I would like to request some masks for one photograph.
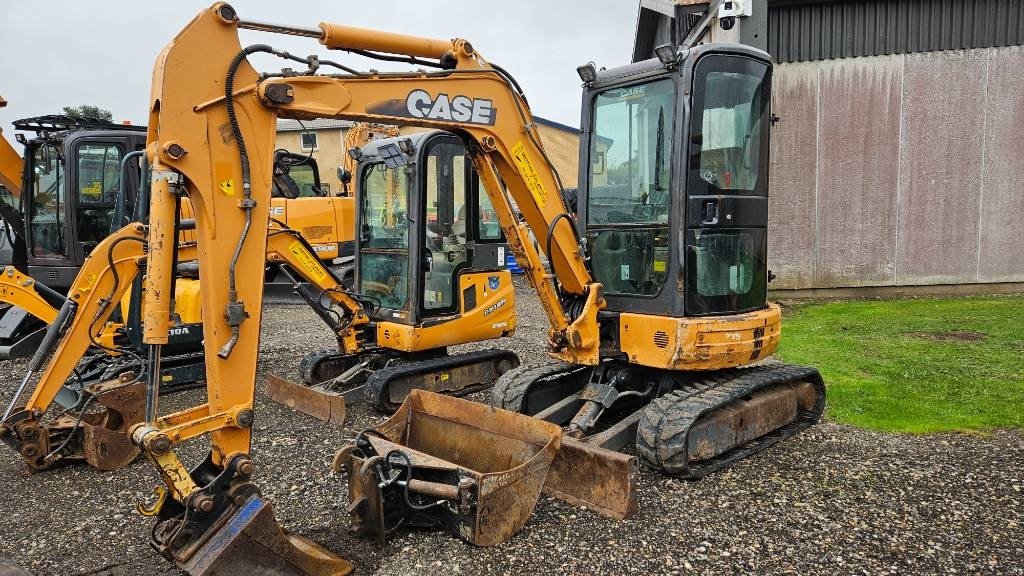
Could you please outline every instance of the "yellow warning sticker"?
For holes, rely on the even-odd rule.
[[[667,261],[654,261],[653,266],[653,270],[656,272],[665,272],[667,268]]]
[[[534,166],[523,142],[519,142],[511,148],[512,157],[520,174],[539,207],[544,208],[546,201],[546,191]]]
[[[99,198],[102,192],[101,189],[101,182],[95,181],[89,184],[83,185],[80,188],[80,194],[85,196],[89,196],[95,198]]]
[[[304,247],[300,241],[296,240],[290,244],[289,250],[301,266],[307,271],[309,278],[316,282],[321,282],[327,278],[328,274],[318,260]]]
[[[235,192],[233,179],[227,179],[229,180],[222,181],[219,185],[220,190],[227,196],[234,196]]]

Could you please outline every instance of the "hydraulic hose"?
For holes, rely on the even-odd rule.
[[[128,224],[127,209],[127,204],[129,181],[129,163],[144,155],[144,151],[139,150],[127,153],[123,158],[120,165],[120,180],[119,193],[116,199],[113,220],[114,223],[112,227],[114,230]]]
[[[226,317],[231,330],[229,338],[218,352],[218,357],[226,360],[239,340],[240,326],[245,316],[244,304],[238,300],[236,280],[236,269],[239,258],[252,224],[252,210],[255,204],[252,198],[250,164],[246,147],[236,115],[234,97],[234,81],[239,67],[248,55],[261,52],[277,53],[271,46],[260,44],[244,48],[233,58],[229,66],[225,81],[225,104],[232,135],[238,148],[241,167],[243,198],[240,205],[245,212],[245,222],[232,256],[228,270],[228,279],[229,287]]]

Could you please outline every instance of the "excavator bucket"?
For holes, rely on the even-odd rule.
[[[496,545],[519,531],[531,515],[563,436],[560,427],[551,423],[461,399],[414,389],[396,413],[386,423],[363,432],[354,442],[340,450],[335,460],[335,470],[344,467],[349,476],[349,508],[356,530],[374,536],[380,541],[400,526],[442,527],[478,546]]]
[[[128,428],[143,419],[145,392],[145,384],[141,382],[111,380],[88,386],[85,391],[87,399],[77,412],[66,414],[52,422],[42,424],[31,418],[15,425],[20,452],[29,466],[38,471],[47,469],[59,462],[84,461],[99,470],[116,470],[128,465],[141,453],[131,440]]]
[[[292,409],[309,415],[329,423],[340,424],[344,422],[346,411],[346,401],[344,395],[317,387],[312,387],[293,382],[272,374],[267,377],[267,394],[272,400],[285,405]]]
[[[352,573],[353,567],[349,562],[307,539],[287,533],[277,523],[270,503],[254,492],[229,514],[215,533],[185,559],[176,558],[179,567],[192,576],[252,576],[265,574],[279,576],[346,576]]]

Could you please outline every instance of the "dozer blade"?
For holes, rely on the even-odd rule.
[[[635,512],[634,482],[637,465],[636,458],[616,451],[609,450],[563,436],[558,453],[548,473],[544,490],[551,495],[575,505],[580,505],[600,514],[621,520]]]
[[[340,424],[344,422],[346,411],[346,403],[345,398],[342,394],[328,391],[317,387],[311,387],[295,383],[272,374],[267,376],[267,394],[272,400],[285,405],[294,410],[301,412],[330,423]]]
[[[226,518],[216,531],[186,560],[178,562],[178,566],[192,576],[343,576],[353,573],[353,565],[318,545],[297,535],[290,535],[279,526],[274,515],[272,505],[257,494],[252,494]]]
[[[560,426],[466,400],[414,389],[396,413],[386,423],[362,433],[355,442],[342,448],[336,460],[349,473],[350,509],[356,529],[381,539],[401,526],[442,527],[480,547],[499,544],[522,528],[532,513],[563,435]]]

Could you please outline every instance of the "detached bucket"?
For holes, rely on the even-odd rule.
[[[350,512],[357,530],[375,536],[380,542],[400,526],[442,527],[476,545],[485,546],[500,543],[521,529],[531,515],[561,441],[562,429],[551,423],[477,403],[421,390],[413,390],[394,416],[380,426],[363,432],[354,443],[346,446],[336,455],[335,468],[344,467],[349,475]]]

